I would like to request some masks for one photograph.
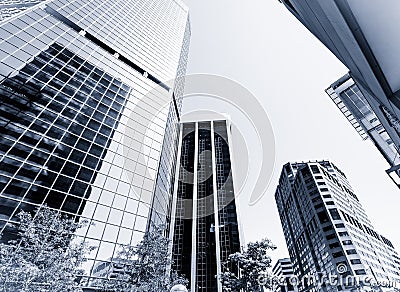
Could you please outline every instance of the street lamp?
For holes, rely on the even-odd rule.
[[[171,292],[188,292],[188,290],[184,285],[180,284],[173,286],[170,291]]]

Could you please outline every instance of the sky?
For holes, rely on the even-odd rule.
[[[287,162],[328,159],[341,169],[348,178],[377,231],[392,241],[400,253],[400,235],[397,224],[400,220],[400,194],[398,189],[385,172],[389,166],[371,141],[363,141],[324,91],[331,84],[348,71],[325,46],[320,43],[315,37],[292,16],[278,0],[184,0],[190,10],[192,33],[187,74],[203,73],[220,75],[234,80],[251,91],[264,108],[271,122],[275,138],[275,160],[274,173],[265,195],[255,205],[249,206],[249,194],[241,194],[239,198],[240,206],[240,214],[246,242],[267,238],[271,239],[278,248],[271,255],[274,260],[288,255],[274,196],[281,168]],[[204,101],[191,99],[184,101],[183,113],[191,111]],[[214,111],[226,113],[227,109],[216,102]]]

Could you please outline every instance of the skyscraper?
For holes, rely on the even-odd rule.
[[[283,0],[282,2],[292,14],[320,40],[341,62],[347,66],[356,82],[362,84],[376,98],[385,104],[392,103],[399,109],[398,89],[400,89],[399,60],[397,53],[400,48],[397,31],[400,24],[397,13],[400,8],[400,3],[395,0],[386,1],[384,6],[374,1],[365,5],[365,1],[336,0],[328,1],[306,0]]]
[[[222,120],[187,122],[181,124],[181,133],[176,177],[174,191],[174,208],[172,212],[174,223],[171,229],[172,249],[175,270],[184,275],[190,280],[191,291],[223,291],[216,275],[230,268],[231,271],[235,271],[235,267],[228,267],[223,264],[230,254],[240,251],[240,242],[241,238],[235,196],[233,164],[231,160],[230,125],[228,121]]]
[[[400,174],[399,170],[400,160],[400,153],[398,147],[400,144],[399,130],[400,132],[400,120],[393,114],[393,110],[386,107],[380,104],[373,98],[364,95],[349,74],[347,74],[332,84],[326,91],[332,100],[364,140],[370,139],[382,154],[391,167],[386,171],[400,188]]]
[[[42,1],[0,22],[0,196],[0,230],[3,234],[2,240],[13,239],[15,230],[11,225],[20,209],[31,211],[45,204],[72,216],[88,219],[93,224],[79,231],[79,235],[91,246],[95,247],[86,266],[88,272],[94,266],[111,260],[118,249],[118,244],[135,244],[140,240],[150,218],[158,222],[167,222],[171,185],[176,158],[179,116],[190,34],[187,7],[178,0],[108,1],[104,0]],[[150,205],[155,204],[157,212],[150,215]]]
[[[400,23],[397,13],[400,9],[400,2],[395,0],[385,1],[385,6],[375,0],[369,2],[354,0],[334,0],[328,1],[306,0],[283,0],[281,1],[294,16],[306,27],[350,70],[350,75],[360,91],[378,117],[382,116],[382,107],[385,115],[389,115],[398,121],[400,114],[400,60],[397,55],[400,48],[400,41],[397,33]],[[382,125],[391,138],[396,147],[399,147],[399,134],[398,129],[389,126],[381,120]],[[400,184],[396,173],[400,168],[400,164],[392,164],[389,175]]]
[[[278,280],[278,284],[273,291],[277,292],[281,292],[298,291],[297,287],[294,286],[291,282],[294,277],[293,267],[290,258],[282,258],[284,259],[279,259],[274,266],[272,270],[273,275],[276,280]]]
[[[352,280],[369,278],[387,285],[400,282],[400,258],[391,242],[376,231],[370,221],[357,196],[354,192],[344,173],[329,161],[319,161],[303,163],[287,163],[283,168],[275,196],[289,253],[294,269],[294,273],[299,279],[299,291],[339,291],[347,289],[355,285]],[[331,282],[325,283],[329,275],[336,276],[344,281]],[[302,281],[311,277],[322,280],[322,282]]]

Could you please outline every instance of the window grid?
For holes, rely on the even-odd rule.
[[[148,197],[156,190],[156,198],[161,210],[169,212],[168,201],[170,194],[170,168],[174,161],[174,151],[163,146],[168,143],[176,144],[175,138],[178,132],[175,126],[166,127],[166,123],[175,124],[179,116],[167,108],[155,121],[148,120],[171,96],[162,89],[157,89],[145,96],[154,85],[154,81],[142,76],[128,66],[64,24],[52,17],[38,6],[0,25],[1,33],[7,38],[1,40],[0,63],[0,94],[13,95],[6,86],[11,80],[24,79],[24,89],[19,87],[18,92],[26,92],[28,85],[37,84],[33,88],[44,93],[39,100],[13,96],[30,107],[36,106],[19,120],[8,120],[9,115],[19,112],[14,104],[1,103],[0,129],[7,127],[7,134],[2,136],[3,145],[0,151],[0,163],[8,163],[8,171],[0,173],[0,201],[11,205],[4,212],[15,214],[17,206],[33,208],[57,195],[57,210],[68,208],[65,213],[78,217],[85,216],[98,223],[97,233],[90,233],[90,227],[78,234],[86,240],[90,240],[99,248],[85,267],[88,271],[98,262],[107,262],[116,253],[115,244],[120,237],[125,242],[137,242],[145,228],[149,206]],[[92,22],[93,35],[122,52],[127,52],[128,57],[162,79],[175,78],[179,64],[187,16],[187,12],[166,1],[149,0],[137,2],[123,1],[68,1],[53,0],[45,5],[56,6],[60,13],[68,18],[80,20],[84,27]],[[123,31],[128,36],[124,39],[134,40],[135,46],[129,45],[122,46],[115,33]],[[9,222],[15,222],[12,216],[1,215],[0,227]],[[157,187],[147,172],[155,174],[159,168]],[[87,91],[85,99],[76,97],[74,93]],[[148,122],[154,122],[154,126],[148,132],[144,132]],[[89,96],[98,95],[99,101],[88,102]],[[48,56],[48,50],[57,46],[62,47]],[[18,195],[10,196],[11,186],[15,192],[18,186]],[[72,183],[61,186],[58,182],[65,181]],[[107,210],[102,217],[97,210]],[[122,159],[129,159],[129,164],[121,163]],[[48,182],[41,181],[46,177],[53,178]],[[28,174],[25,169],[35,169]],[[85,88],[82,83],[92,85]],[[135,119],[135,114],[143,117]],[[59,66],[53,63],[60,60]],[[127,26],[121,30],[122,23]],[[135,14],[147,14],[143,17]]]

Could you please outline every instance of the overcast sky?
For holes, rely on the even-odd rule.
[[[400,253],[400,234],[398,230],[400,198],[399,190],[384,172],[388,165],[377,149],[368,141],[363,141],[325,93],[327,87],[347,72],[346,68],[276,0],[185,0],[190,9],[192,34],[188,69],[188,73],[207,73],[221,75],[235,80],[250,90],[259,100],[268,114],[274,130],[276,142],[276,158],[274,175],[265,196],[254,206],[249,206],[246,196],[240,196],[242,221],[246,242],[268,237],[279,247],[273,254],[274,260],[288,255],[275,202],[274,195],[282,165],[287,162],[329,159],[345,172],[359,198],[377,231],[391,240]],[[183,112],[193,109],[196,105],[184,102]],[[215,108],[223,113],[227,110]]]

